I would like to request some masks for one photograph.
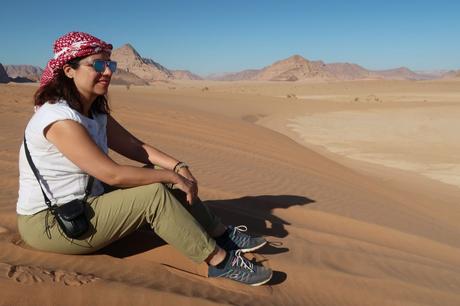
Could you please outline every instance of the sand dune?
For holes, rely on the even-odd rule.
[[[410,117],[414,124],[430,126],[429,113],[436,117],[434,127],[443,126],[437,132],[447,146],[430,147],[429,158],[424,155],[411,154],[412,162],[458,163],[453,154],[446,154],[456,147],[454,130],[459,94],[458,81],[414,82],[392,81],[313,83],[233,83],[199,81],[139,87],[112,86],[111,95],[114,116],[138,136],[190,164],[200,183],[200,195],[227,223],[246,224],[254,232],[266,235],[271,244],[253,256],[276,271],[270,285],[255,288],[243,286],[229,281],[204,278],[205,265],[195,265],[146,231],[140,231],[97,254],[85,256],[71,256],[44,253],[29,249],[20,241],[16,227],[15,204],[17,193],[17,153],[24,127],[32,112],[30,101],[35,88],[31,85],[0,85],[1,134],[0,161],[2,168],[0,199],[0,305],[53,305],[65,299],[67,305],[170,305],[174,303],[191,305],[460,305],[460,220],[459,189],[413,171],[354,160],[327,151],[331,142],[344,141],[348,149],[367,151],[374,139],[373,149],[382,155],[397,149],[403,141],[395,131],[399,129],[415,142],[410,145],[419,152],[425,138],[432,139],[429,132],[420,138],[417,131],[407,132],[405,117]],[[380,96],[384,102],[354,101],[354,97]],[[288,122],[307,127],[302,131],[293,131]],[[289,93],[310,98],[287,99]],[[360,137],[368,137],[365,144],[360,143]],[[386,125],[392,127],[387,134],[383,129]],[[113,155],[117,161],[126,162],[123,158]],[[451,125],[451,133],[443,133]],[[314,120],[306,122],[305,115]]]

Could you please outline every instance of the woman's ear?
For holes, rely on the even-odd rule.
[[[64,74],[68,77],[68,78],[73,79],[75,71],[69,64],[65,64],[63,67]]]

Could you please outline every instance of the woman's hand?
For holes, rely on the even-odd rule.
[[[197,185],[195,182],[179,174],[175,173],[173,184],[179,189],[186,193],[186,199],[189,204],[192,205],[198,196],[197,191],[198,190]]]
[[[195,188],[194,192],[198,197],[198,183],[195,177],[193,176],[188,167],[183,167],[178,171],[178,175],[179,174],[184,177],[190,181],[194,182],[194,188]]]

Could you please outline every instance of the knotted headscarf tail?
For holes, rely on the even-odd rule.
[[[81,32],[70,32],[57,39],[54,43],[53,48],[54,54],[54,58],[48,61],[48,63],[41,77],[40,83],[40,87],[43,87],[54,79],[58,73],[68,61],[78,57],[83,57],[103,52],[111,52],[113,46],[87,33]]]

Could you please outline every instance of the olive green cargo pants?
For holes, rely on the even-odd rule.
[[[159,237],[176,248],[185,255],[196,262],[202,262],[214,251],[216,243],[208,234],[221,222],[201,201],[197,201],[192,205],[185,203],[185,193],[179,190],[170,190],[160,183],[125,189],[119,189],[88,199],[89,204],[86,212],[91,224],[88,232],[78,239],[69,239],[64,235],[51,214],[47,215],[47,210],[28,216],[18,214],[18,226],[20,234],[25,243],[34,248],[45,251],[68,254],[86,254],[94,252],[131,233],[147,223]],[[49,218],[49,239],[46,232],[45,224],[46,218]]]

